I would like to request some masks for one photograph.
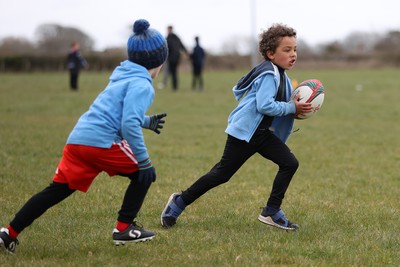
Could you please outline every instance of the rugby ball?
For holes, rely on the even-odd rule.
[[[305,119],[309,118],[315,114],[321,107],[323,103],[325,94],[324,88],[322,84],[319,80],[313,79],[309,79],[311,80],[306,80],[299,84],[296,88],[291,95],[291,101],[298,95],[300,95],[299,102],[306,103],[312,103],[313,111],[303,114],[299,114],[294,117],[297,119]]]

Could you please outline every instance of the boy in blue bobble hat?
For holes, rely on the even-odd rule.
[[[108,85],[97,97],[89,108],[79,119],[69,136],[65,145],[62,157],[54,176],[51,184],[42,191],[31,197],[26,203],[16,214],[14,218],[7,227],[0,230],[0,249],[13,254],[18,243],[17,236],[36,219],[46,212],[50,208],[65,199],[77,190],[86,192],[97,175],[104,170],[109,176],[119,175],[127,177],[130,181],[125,193],[121,207],[118,213],[117,223],[112,235],[113,240],[116,245],[149,240],[156,236],[153,232],[146,230],[134,221],[141,207],[150,186],[156,179],[156,173],[146,147],[143,135],[142,128],[153,130],[158,134],[163,127],[165,114],[145,115],[153,101],[155,92],[151,81],[159,74],[160,70],[168,55],[168,47],[165,39],[157,30],[151,29],[148,21],[142,19],[134,22],[133,33],[128,40],[127,45],[128,59],[122,62],[112,73]]]

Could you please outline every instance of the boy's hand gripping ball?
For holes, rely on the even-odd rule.
[[[290,99],[292,100],[298,95],[300,95],[298,101],[304,103],[312,103],[313,111],[303,114],[299,114],[294,118],[299,119],[305,119],[309,118],[315,114],[321,107],[323,103],[325,94],[324,88],[322,84],[319,80],[313,79],[309,79],[311,80],[306,80],[299,84],[293,92]]]

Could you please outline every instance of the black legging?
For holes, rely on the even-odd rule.
[[[223,155],[220,161],[206,174],[200,178],[186,190],[182,194],[182,198],[185,204],[189,205],[209,190],[223,183],[228,182],[240,167],[254,154],[258,153],[265,158],[270,160],[277,164],[279,168],[275,178],[270,196],[268,200],[267,205],[274,208],[279,209],[282,203],[286,191],[289,185],[291,180],[299,165],[298,161],[287,146],[281,140],[268,130],[262,130],[258,129],[254,134],[249,143],[238,139],[228,135]]]
[[[16,214],[14,218],[10,223],[11,227],[17,232],[21,232],[49,209],[68,197],[77,190],[69,189],[68,184],[53,182],[42,191],[31,197],[25,204]],[[128,176],[131,180],[125,193],[122,205],[119,212],[118,221],[128,223],[132,223],[141,207],[150,185],[145,185],[137,182],[138,172]]]
[[[151,184],[141,183],[137,182],[139,172],[135,172],[134,174],[128,176],[131,180],[131,181],[126,190],[121,208],[119,212],[118,221],[128,223],[132,223],[135,218],[136,218],[137,214],[141,208],[145,198],[148,190]]]
[[[35,219],[36,219],[46,212],[48,209],[57,204],[76,191],[69,189],[67,184],[53,182],[50,185],[40,192],[31,197],[20,210],[16,213],[15,217],[10,224],[13,229],[18,232],[22,232],[25,228],[32,224]]]

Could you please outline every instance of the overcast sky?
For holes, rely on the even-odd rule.
[[[223,43],[239,38],[257,36],[264,29],[277,22],[286,24],[296,29],[299,37],[312,46],[318,44],[336,40],[341,40],[351,33],[356,32],[382,33],[392,30],[400,30],[400,20],[398,15],[400,8],[400,0],[382,0],[378,1],[364,0],[338,0],[334,1],[314,0],[274,0],[122,0],[0,0],[0,38],[12,36],[17,37],[25,37],[34,42],[35,31],[39,25],[50,23],[79,29],[95,40],[95,48],[99,50],[112,46],[125,46],[132,24],[136,19],[145,18],[150,22],[152,28],[158,29],[162,34],[166,34],[167,25],[173,25],[175,30],[189,49],[194,45],[193,39],[196,35],[200,36],[202,45],[209,50],[220,51]],[[252,6],[256,7],[256,11],[252,13]]]

